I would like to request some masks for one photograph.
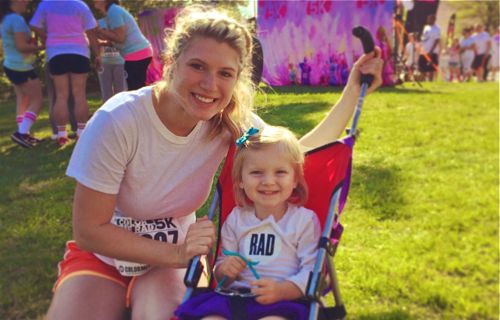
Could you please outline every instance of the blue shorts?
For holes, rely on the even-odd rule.
[[[37,79],[38,77],[36,73],[35,73],[33,69],[28,71],[18,71],[10,69],[4,66],[3,67],[4,71],[9,81],[15,85],[20,85],[26,82],[31,79]]]

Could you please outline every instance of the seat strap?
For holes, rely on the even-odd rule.
[[[339,305],[341,306],[328,307],[324,308],[320,308],[318,320],[328,320],[339,319],[343,319],[346,317],[347,313],[344,305]]]
[[[229,306],[231,313],[232,319],[245,320],[247,320],[247,317],[246,298],[238,296],[231,296],[229,302]]]

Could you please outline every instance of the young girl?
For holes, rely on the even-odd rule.
[[[460,64],[460,46],[458,38],[454,38],[451,45],[447,50],[447,52],[449,56],[449,62],[448,60],[450,74],[449,75],[449,80],[451,83],[455,79],[457,79],[457,81],[461,81]]]
[[[303,174],[303,166],[304,158],[298,142],[293,133],[282,127],[265,126],[261,133],[256,133],[257,129],[251,129],[237,141],[238,148],[232,169],[233,185],[237,204],[224,223],[221,232],[222,255],[216,260],[215,277],[219,284],[215,292],[206,293],[191,299],[179,307],[176,313],[181,319],[232,319],[236,317],[231,311],[232,305],[238,303],[238,308],[243,309],[249,319],[283,319],[279,317],[268,317],[276,314],[290,319],[305,319],[307,315],[307,305],[292,300],[303,297],[307,286],[308,276],[314,265],[320,233],[319,222],[315,213],[301,206],[307,200],[307,187]]]

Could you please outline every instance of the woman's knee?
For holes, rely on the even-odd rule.
[[[169,319],[173,314],[180,303],[185,292],[185,288],[183,281],[184,270],[165,268],[154,268],[142,276],[138,277],[132,287],[130,301],[131,299],[132,319]]]
[[[60,285],[55,292],[49,309],[47,315],[47,319],[123,319],[126,313],[125,302],[126,289],[123,287],[109,280],[89,275],[83,275],[70,278]]]

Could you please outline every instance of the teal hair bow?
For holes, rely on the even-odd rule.
[[[249,138],[259,132],[259,129],[255,128],[256,127],[251,127],[239,138],[236,141],[236,145],[237,147],[241,147]]]

